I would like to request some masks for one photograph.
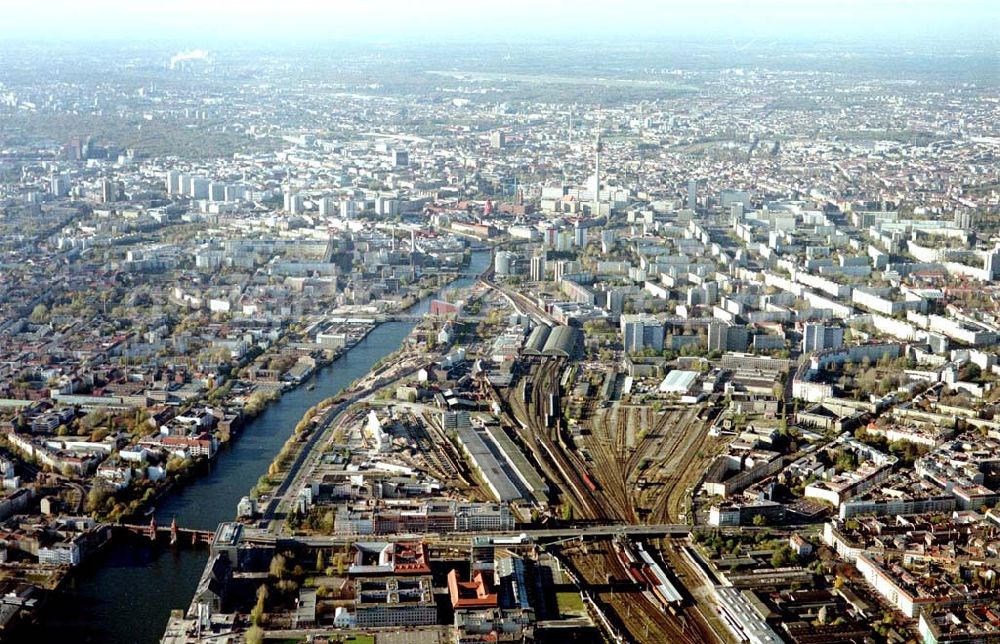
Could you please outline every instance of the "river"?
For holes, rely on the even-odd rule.
[[[116,542],[79,568],[46,609],[37,632],[40,642],[58,641],[127,644],[148,644],[160,641],[171,609],[187,609],[208,557],[207,549],[155,545],[140,537]],[[360,343],[316,375],[313,391],[302,387],[290,391],[242,429],[237,439],[222,449],[206,474],[161,500],[155,514],[158,525],[168,525],[174,517],[181,527],[214,530],[219,522],[233,520],[239,499],[250,492],[307,409],[335,394],[368,371],[375,362],[398,348],[414,326],[414,322],[388,322],[377,327]],[[489,251],[473,252],[468,270],[478,274],[489,264]],[[448,286],[446,290],[468,287],[476,280],[464,276]],[[417,303],[409,312],[426,313],[433,295]]]

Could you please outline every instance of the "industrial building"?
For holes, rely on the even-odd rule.
[[[477,469],[486,485],[495,498],[503,503],[523,498],[517,487],[505,470],[506,469],[497,459],[481,437],[478,431],[470,427],[459,427],[456,433],[458,441],[472,464]]]
[[[678,370],[674,370],[668,373],[660,384],[658,389],[660,393],[672,393],[683,394],[690,391],[698,377],[698,373],[693,371]]]
[[[577,329],[563,324],[552,329],[545,342],[542,354],[546,356],[568,358],[574,356],[577,352],[581,336],[581,332]]]
[[[716,586],[714,592],[722,621],[734,636],[737,641],[753,644],[779,644],[784,641],[768,624],[756,610],[753,603],[743,594],[751,591],[742,591],[733,587]]]
[[[546,342],[551,332],[551,328],[543,323],[535,327],[531,332],[524,346],[523,353],[526,355],[542,355]]]

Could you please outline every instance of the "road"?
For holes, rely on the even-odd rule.
[[[486,533],[458,532],[444,533],[408,533],[367,535],[380,541],[406,541],[423,540],[430,544],[459,543],[467,546],[473,535],[499,539],[511,539],[524,535],[533,542],[542,543],[575,538],[594,539],[610,538],[616,535],[625,535],[636,538],[660,538],[664,537],[681,538],[687,537],[694,528],[686,524],[630,525],[617,523],[613,524],[589,525],[549,529],[529,529],[518,531]],[[353,534],[331,535],[286,536],[278,537],[273,532],[257,531],[251,529],[244,534],[248,540],[261,543],[272,543],[277,540],[292,542],[312,547],[326,548],[356,542],[360,536]],[[800,526],[766,527],[741,526],[724,528],[711,528],[725,533],[742,533],[761,531],[779,532],[784,529],[793,530]]]

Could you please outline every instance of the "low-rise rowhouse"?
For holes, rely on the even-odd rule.
[[[189,436],[163,436],[159,439],[159,443],[169,451],[176,453],[181,453],[185,451],[193,457],[203,456],[211,459],[215,456],[218,446],[218,440],[213,436],[206,433]]]
[[[887,498],[877,499],[873,498],[851,499],[840,504],[839,517],[845,519],[861,515],[890,516],[900,516],[917,514],[950,512],[956,508],[956,500],[954,496],[944,495],[902,498]]]
[[[39,548],[38,553],[38,560],[40,564],[75,566],[79,564],[81,560],[81,553],[79,545],[72,541],[53,543],[49,546]]]
[[[112,446],[108,444],[79,441],[49,440],[44,442],[22,434],[9,434],[5,436],[11,447],[28,458],[37,457],[39,462],[61,472],[68,471],[78,475],[89,475],[110,451]]]
[[[924,644],[994,644],[1000,641],[1000,629],[997,625],[994,606],[976,606],[974,607],[963,607],[959,610],[921,610],[918,625],[918,632]]]

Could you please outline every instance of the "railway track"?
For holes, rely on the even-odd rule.
[[[563,482],[569,487],[586,516],[579,517],[588,520],[604,520],[614,518],[607,513],[606,509],[591,489],[586,484],[580,472],[586,472],[587,468],[579,459],[569,453],[559,433],[558,420],[553,427],[548,426],[545,407],[552,395],[559,397],[559,383],[558,378],[563,362],[562,360],[548,360],[541,366],[536,377],[535,386],[532,393],[534,408],[533,420],[534,424],[533,430],[543,448],[560,473]],[[559,415],[553,410],[554,417]]]
[[[515,425],[520,428],[521,441],[527,446],[547,477],[561,489],[568,492],[566,499],[574,509],[575,517],[584,520],[606,520],[611,518],[595,495],[585,484],[579,472],[587,470],[580,462],[572,459],[561,446],[562,442],[557,426],[549,427],[546,406],[552,393],[558,398],[559,390],[558,375],[563,364],[562,360],[549,359],[539,364],[532,374],[529,401],[522,400],[516,391],[520,392],[520,387],[511,388],[512,392],[507,402]]]
[[[692,409],[685,412],[672,435],[667,437],[667,444],[662,453],[659,469],[666,472],[666,476],[657,477],[664,483],[658,491],[650,513],[650,522],[663,521],[672,515],[679,515],[682,498],[678,499],[678,495],[685,492],[684,484],[691,480],[691,475],[699,469],[691,466],[699,460],[698,454],[707,442],[707,433],[702,427],[697,431],[683,431],[681,427],[687,428],[695,420],[696,410]]]
[[[632,582],[628,572],[607,543],[588,544],[589,553],[565,552],[570,567],[591,594],[592,599],[602,608],[619,631],[628,634],[627,640],[644,644],[660,644],[666,642],[681,644],[703,644],[717,640],[706,634],[703,627],[695,620],[665,612],[657,601]]]
[[[618,518],[630,523],[638,521],[627,485],[629,471],[619,466],[624,460],[625,447],[624,434],[628,420],[627,409],[614,408],[600,414],[600,421],[592,424],[592,440],[588,441],[588,448],[592,458],[592,470],[601,487],[600,491],[607,501],[607,507],[613,508]],[[616,429],[613,433],[609,428],[609,417],[614,417]]]
[[[692,431],[690,427],[697,413],[697,408],[686,408],[668,411],[659,418],[650,417],[651,412],[644,408],[617,407],[597,415],[591,425],[592,431],[587,447],[592,457],[592,466],[608,506],[616,511],[618,518],[631,523],[639,523],[637,496],[650,496],[635,492],[639,477],[646,476],[663,485],[655,486],[656,496],[649,513],[648,522],[655,523],[668,514],[666,497],[674,493],[679,479],[689,470],[690,461],[703,443],[705,435],[700,429]],[[628,446],[629,427],[641,426],[644,414],[648,431],[637,439],[634,449]],[[647,460],[655,462],[648,470],[640,470],[640,465]]]
[[[691,453],[692,435],[704,437],[704,431],[689,431],[697,409],[684,410],[685,416],[677,417],[677,411],[669,412],[658,418],[639,407],[620,406],[598,411],[592,419],[592,435],[585,442],[592,457],[589,463],[584,462],[560,434],[560,411],[547,408],[551,395],[559,396],[559,377],[565,364],[563,360],[543,360],[531,371],[529,388],[513,387],[505,404],[519,429],[523,441],[546,474],[562,491],[582,520],[638,522],[634,499],[634,484],[643,458],[656,458],[660,468],[682,455]],[[665,611],[652,595],[631,582],[628,572],[607,544],[586,544],[596,554],[572,557],[576,573],[593,601],[600,606],[620,633],[627,634],[627,640],[646,644],[666,642],[701,644],[720,640],[709,632],[705,619],[688,607],[682,607],[674,614]],[[644,418],[648,432],[635,439],[634,448],[629,445],[629,424]],[[595,489],[586,487],[581,472],[588,472],[596,484]]]

